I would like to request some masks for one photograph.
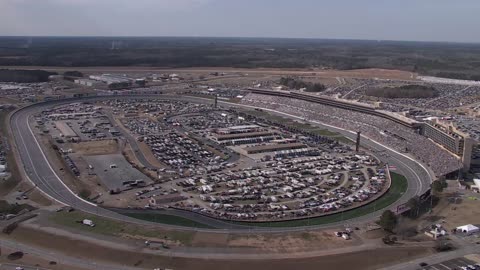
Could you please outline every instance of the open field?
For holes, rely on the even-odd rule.
[[[49,243],[48,249],[59,253],[59,264],[68,259],[62,260],[64,254],[75,254],[75,258],[87,258],[94,261],[107,262],[124,265],[135,266],[146,269],[151,269],[155,267],[166,267],[174,269],[223,269],[238,270],[247,268],[252,270],[259,269],[276,269],[283,270],[296,268],[301,269],[351,269],[354,264],[356,269],[363,270],[374,269],[427,255],[432,253],[431,249],[420,247],[400,247],[376,249],[336,255],[304,258],[296,258],[294,255],[284,259],[254,259],[247,260],[229,259],[227,254],[226,259],[208,259],[208,253],[202,258],[193,259],[147,254],[143,254],[139,252],[122,250],[106,247],[97,246],[83,240],[76,240],[73,246],[71,238],[42,233],[26,228],[20,227],[6,239],[28,243],[33,246],[44,246],[45,241]],[[370,256],[373,252],[376,256]]]
[[[361,245],[363,242],[355,232],[353,238],[347,241],[334,235],[333,230],[314,230],[302,232],[280,233],[253,233],[249,234],[219,233],[197,231],[185,232],[186,231],[164,230],[147,226],[136,227],[118,222],[93,216],[88,214],[77,212],[71,213],[56,213],[49,217],[48,222],[40,221],[40,228],[45,226],[58,228],[60,230],[67,230],[73,234],[81,232],[96,238],[100,238],[104,236],[115,237],[109,240],[141,239],[178,241],[174,246],[180,245],[198,249],[201,253],[202,248],[233,248],[242,253],[251,253],[257,250],[266,253],[277,253],[308,252],[314,250],[319,251],[337,248],[346,248]],[[78,223],[76,222],[86,218],[91,219],[96,224],[93,228]],[[205,226],[198,228],[209,228]],[[163,223],[168,223],[165,219]]]
[[[447,191],[442,194],[439,202],[431,216],[426,218],[428,222],[440,221],[440,220],[444,221],[444,226],[449,229],[452,229],[467,224],[474,224],[477,226],[480,222],[480,210],[478,206],[480,198],[479,194],[469,191],[462,191],[457,194]],[[455,188],[450,187],[447,189],[451,190]],[[453,180],[451,185],[454,185]]]
[[[190,243],[195,232],[181,232],[164,230],[160,228],[154,228],[138,226],[124,223],[108,219],[77,211],[72,212],[58,212],[49,217],[50,221],[56,224],[74,229],[80,231],[105,235],[111,236],[126,237],[162,238],[165,237],[173,241],[178,241],[178,243],[184,245]],[[95,227],[89,227],[77,222],[84,219],[90,219],[95,223]]]
[[[370,78],[374,77],[384,79],[389,79],[410,80],[415,79],[415,75],[412,79],[412,73],[399,70],[377,69],[339,70],[315,70],[299,68],[295,69],[287,68],[257,68],[253,69],[245,68],[217,67],[183,68],[141,67],[106,67],[75,67],[74,69],[82,72],[95,74],[95,73],[118,72],[141,73],[149,72],[170,73],[186,73],[194,75],[219,71],[231,73],[240,73],[266,75],[289,75],[304,76],[314,78],[322,78],[329,79],[337,77],[356,78]],[[60,72],[65,71],[72,70],[72,67],[37,66],[0,66],[0,68],[34,70],[39,69],[49,71],[56,71]]]
[[[326,251],[336,249],[342,249],[360,246],[365,243],[355,234],[351,234],[353,236],[350,240],[346,241],[342,238],[336,237],[333,230],[314,230],[309,231],[290,233],[277,233],[263,234],[259,233],[245,234],[240,235],[232,234],[228,235],[227,243],[228,247],[237,248],[252,248],[259,249],[260,252],[283,253],[297,253],[313,251]],[[211,238],[215,239],[219,238],[212,235]],[[200,236],[204,234],[196,234]]]

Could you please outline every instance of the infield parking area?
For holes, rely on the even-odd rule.
[[[110,154],[112,155],[107,155],[85,156],[86,161],[92,166],[94,171],[99,177],[104,185],[110,190],[120,189],[120,190],[124,187],[123,182],[128,181],[143,180],[147,184],[153,183],[150,179],[143,174],[132,166],[121,154]]]

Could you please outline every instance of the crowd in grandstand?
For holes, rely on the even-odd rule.
[[[461,168],[461,163],[458,158],[453,155],[425,137],[416,133],[412,129],[380,117],[325,105],[316,103],[283,97],[255,94],[249,94],[241,101],[246,104],[277,110],[304,118],[308,120],[312,120],[354,131],[360,131],[366,136],[376,141],[389,146],[401,152],[407,152],[413,155],[418,159],[431,167],[437,176],[443,175]]]
[[[426,82],[416,82],[389,80],[361,79],[349,79],[343,81],[344,83],[325,91],[325,95],[333,95],[345,98],[358,100],[364,102],[380,101],[386,103],[393,103],[396,105],[402,105],[406,107],[417,107],[438,110],[442,110],[480,102],[480,85],[469,85],[453,84]],[[389,98],[373,97],[367,95],[366,90],[373,88],[378,88],[397,87],[409,84],[432,86],[438,93],[438,97],[426,98],[397,98],[393,99]]]

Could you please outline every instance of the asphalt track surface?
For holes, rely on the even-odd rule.
[[[159,214],[165,214],[179,216],[203,223],[218,229],[207,229],[193,228],[155,223],[132,218],[98,206],[81,198],[71,191],[62,181],[51,166],[32,130],[31,126],[33,119],[33,115],[53,106],[75,102],[89,101],[94,102],[113,98],[120,99],[143,98],[169,100],[180,100],[201,103],[212,103],[211,100],[193,97],[161,95],[129,95],[119,96],[99,96],[57,100],[34,104],[15,111],[10,118],[10,123],[15,143],[15,148],[21,160],[20,166],[28,180],[32,182],[35,186],[50,198],[79,210],[92,214],[128,223],[154,225],[169,228],[189,231],[194,230],[199,231],[220,232],[251,233],[252,231],[265,232],[302,231],[308,229],[331,227],[342,225],[346,223],[353,224],[369,222],[380,216],[384,209],[379,209],[375,212],[356,218],[340,222],[313,226],[272,228],[243,225],[239,225],[203,216],[192,212],[171,210],[158,211]],[[385,153],[380,157],[383,161],[396,167],[396,172],[405,176],[408,181],[408,189],[399,200],[387,208],[394,209],[399,205],[406,203],[411,197],[422,194],[429,189],[432,178],[428,169],[411,158],[373,141],[363,137],[362,144],[373,150]],[[328,126],[330,130],[339,132],[346,137],[355,139],[357,133]],[[222,106],[249,107],[244,105],[224,102],[219,102]],[[299,118],[294,116],[284,114],[280,112],[272,111],[270,112],[288,117]],[[313,123],[318,125],[322,123]]]

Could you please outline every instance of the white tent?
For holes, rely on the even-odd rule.
[[[475,233],[480,231],[480,228],[471,224],[467,224],[467,225],[457,227],[456,230],[464,233],[469,234]]]

